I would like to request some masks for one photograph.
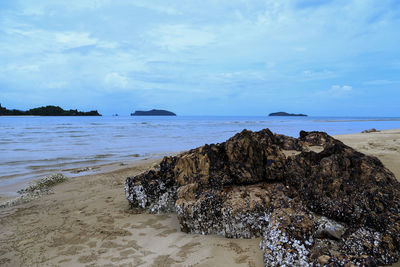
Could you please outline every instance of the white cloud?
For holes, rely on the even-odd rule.
[[[0,49],[16,54],[22,54],[27,53],[26,44],[29,43],[28,53],[57,52],[61,52],[70,49],[93,45],[99,48],[110,49],[118,48],[118,43],[100,40],[92,36],[92,34],[88,32],[68,31],[57,31],[45,30],[38,28],[28,27],[23,27],[6,28],[4,30],[15,43],[13,46],[7,46],[4,44],[0,44]]]
[[[104,79],[105,84],[112,87],[121,88],[126,88],[128,84],[128,78],[116,72],[112,72],[112,73],[107,74]]]
[[[77,10],[94,9],[98,9],[103,7],[109,4],[114,2],[116,0],[94,0],[74,1],[67,1],[59,0],[58,3],[62,6],[69,9]]]
[[[41,85],[41,87],[46,88],[53,89],[57,89],[66,88],[66,87],[68,83],[65,81],[48,81],[50,82],[46,82]]]
[[[13,72],[22,72],[20,73],[34,72],[39,71],[39,66],[36,64],[10,64],[3,67],[0,66],[0,67],[5,73],[6,71]]]
[[[157,28],[149,34],[155,39],[154,43],[157,45],[167,49],[174,52],[185,49],[193,47],[199,47],[206,46],[214,42],[216,38],[214,34],[203,29],[198,29],[185,25],[177,24],[179,25],[162,25]]]
[[[321,91],[317,92],[316,96],[331,97],[336,98],[340,98],[348,96],[353,92],[353,87],[348,85],[342,85],[344,86],[337,85],[333,85],[329,90]]]
[[[352,86],[344,85],[345,86],[334,85],[331,87],[331,91],[334,92],[347,92],[352,91]]]
[[[392,80],[374,80],[370,81],[364,82],[365,85],[383,85],[396,84],[400,83],[400,81]]]
[[[55,41],[63,45],[67,48],[72,48],[81,46],[94,45],[98,43],[98,40],[95,38],[91,38],[89,33],[73,32],[63,32],[59,33],[55,33]]]
[[[333,71],[325,70],[318,71],[310,70],[305,70],[301,73],[303,77],[301,78],[305,81],[316,80],[328,79],[329,78],[335,77],[335,73]]]
[[[86,32],[56,32],[55,34],[55,38],[58,43],[62,45],[64,49],[68,49],[80,47],[85,46],[96,45],[96,46],[101,48],[112,49],[117,47],[117,44],[115,42],[111,42],[101,41],[99,39],[91,37],[91,34]]]
[[[31,6],[26,8],[21,12],[23,15],[32,16],[43,16],[45,13],[45,9],[44,11],[43,7],[35,6]]]
[[[169,6],[164,6],[160,3],[155,3],[157,4],[152,3],[149,1],[144,1],[141,0],[137,1],[132,1],[129,3],[138,7],[149,9],[155,11],[159,13],[163,13],[171,15],[173,15],[182,14],[178,10]]]

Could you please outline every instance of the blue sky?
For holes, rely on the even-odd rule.
[[[164,0],[149,1],[93,0],[82,1],[58,0],[0,0],[0,103],[6,107],[24,109],[50,104],[85,110],[97,109],[104,114],[128,114],[135,110],[158,108],[168,109],[180,115],[263,115],[276,111],[300,112],[313,115],[362,116],[400,116],[400,1],[340,0],[336,1],[324,0],[229,0],[176,1]]]

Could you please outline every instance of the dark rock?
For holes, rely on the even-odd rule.
[[[370,128],[372,129],[365,130],[360,133],[366,133],[379,132],[379,131],[374,128]]]
[[[269,116],[297,116],[295,117],[301,116],[305,117],[308,115],[302,114],[296,114],[284,112],[276,112],[274,113],[270,113]]]
[[[268,226],[264,230],[264,235],[260,245],[260,247],[264,252],[264,261],[267,266],[300,266],[310,264],[309,256],[310,254],[310,249],[314,243],[315,226],[311,215],[303,211],[295,211],[294,209],[286,208],[280,208],[271,213],[271,214]]]
[[[34,108],[27,111],[23,111],[14,109],[13,110],[9,110],[1,106],[1,103],[0,106],[0,116],[27,116],[31,115],[36,116],[101,116],[101,114],[99,114],[97,110],[93,110],[88,112],[84,112],[76,110],[65,110],[60,107],[51,105],[43,107]]]
[[[329,238],[337,240],[340,240],[343,235],[345,232],[346,228],[344,225],[333,220],[331,220],[323,216],[319,217],[315,217],[315,221],[317,225],[317,229],[315,235],[316,237],[321,238]]]
[[[125,187],[126,195],[130,204],[134,208],[147,210],[151,212],[176,212],[181,226],[181,230],[188,233],[217,234],[232,238],[249,238],[257,236],[263,237],[260,246],[264,252],[264,259],[267,266],[319,265],[340,266],[360,264],[370,266],[390,264],[398,260],[400,245],[400,185],[390,171],[386,169],[378,159],[358,152],[323,132],[301,132],[299,139],[275,134],[267,129],[258,132],[244,131],[222,143],[207,145],[189,151],[174,157],[164,157],[159,169],[154,169],[132,178],[127,178]]]
[[[161,110],[153,109],[149,111],[136,111],[133,113],[131,113],[131,116],[176,116],[176,114],[172,112],[164,110]]]

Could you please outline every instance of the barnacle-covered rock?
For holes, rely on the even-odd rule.
[[[186,195],[186,187],[180,187],[178,190],[178,199],[176,203],[176,209],[181,226],[182,231],[191,233],[212,234],[222,235],[231,238],[250,238],[260,236],[268,224],[269,218],[269,214],[278,207],[287,207],[291,206],[291,199],[284,194],[289,191],[283,184],[277,183],[261,183],[247,186],[234,186],[226,187],[222,190],[218,190],[212,189],[204,191],[195,198]]]
[[[160,168],[158,170],[152,169],[141,174],[133,178],[129,177],[126,179],[125,186],[125,194],[132,208],[145,209],[155,213],[164,212],[175,212],[175,207],[177,186],[176,185],[174,175],[171,169],[174,165],[176,161],[176,157],[165,157],[160,164]]]
[[[390,264],[398,260],[400,245],[400,185],[390,171],[386,169],[378,159],[358,152],[323,132],[300,132],[300,137],[296,138],[275,134],[266,129],[258,132],[244,131],[222,143],[207,145],[186,152],[174,157],[165,157],[160,164],[159,169],[150,170],[135,177],[127,178],[125,188],[127,199],[132,207],[156,213],[163,212],[176,212],[179,220],[182,231],[190,233],[217,234],[232,238],[249,238],[262,236],[260,246],[264,252],[265,266],[349,266],[353,265],[372,266]]]
[[[285,182],[294,190],[301,193],[302,201],[313,211],[331,218],[354,225],[365,225],[383,231],[387,225],[386,220],[393,215],[397,216],[400,210],[400,185],[394,176],[377,158],[365,155],[347,146],[324,133],[312,132],[299,138],[307,143],[318,144],[324,146],[323,152],[317,153],[312,151],[300,153],[294,157],[289,157],[286,163]]]
[[[314,243],[315,225],[312,219],[312,215],[304,212],[288,208],[276,209],[272,214],[271,213],[268,227],[265,229],[263,238],[260,244],[260,248],[264,251],[264,261],[267,266],[307,266],[311,264],[310,251]]]

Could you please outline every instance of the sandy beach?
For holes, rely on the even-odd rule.
[[[124,194],[123,185],[126,177],[136,175],[156,164],[161,160],[143,160],[101,173],[76,177],[54,187],[55,194],[47,195],[28,203],[8,208],[0,209],[0,266],[179,266],[263,266],[262,252],[259,248],[260,239],[229,239],[217,236],[190,235],[180,232],[178,220],[174,214],[153,215],[149,214],[135,214],[130,210]],[[366,154],[378,157],[395,175],[399,180],[400,176],[400,129],[369,133],[334,136],[346,144]]]

